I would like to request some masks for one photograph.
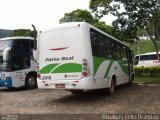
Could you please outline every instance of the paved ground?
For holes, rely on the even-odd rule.
[[[136,85],[130,86],[131,87],[126,86],[122,86],[118,87],[116,93],[113,95],[106,95],[105,92],[101,91],[95,91],[87,92],[83,94],[79,95],[73,95],[69,92],[62,90],[42,90],[38,89],[30,90],[20,89],[12,90],[4,89],[0,89],[0,114],[91,114],[89,115],[95,114],[99,114],[101,115],[106,113],[117,114],[132,114],[134,113],[145,114],[149,113],[160,114],[160,86],[144,86]]]

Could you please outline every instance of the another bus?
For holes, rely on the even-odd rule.
[[[29,37],[7,37],[9,38],[4,38],[0,39],[0,87],[6,87],[10,89],[12,88],[16,88],[24,86],[27,88],[31,89],[37,87],[37,79],[36,81],[37,76],[37,72],[36,67],[37,69],[37,64],[34,58],[33,57],[33,52],[34,42],[33,38]]]
[[[74,94],[78,94],[84,91],[88,90],[108,88],[109,93],[113,94],[117,85],[119,85],[132,82],[134,77],[133,68],[132,52],[129,47],[124,44],[115,38],[96,28],[84,22],[75,22],[71,23],[66,23],[45,31],[41,31],[38,37],[39,65],[38,84],[38,88],[43,89],[64,89]]]
[[[136,55],[134,61],[134,65],[138,67],[145,67],[156,66],[160,66],[160,61],[158,60],[156,52],[150,52],[148,53]],[[160,55],[160,52],[159,53]]]

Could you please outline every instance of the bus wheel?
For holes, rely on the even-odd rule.
[[[114,81],[112,78],[111,85],[108,89],[108,94],[111,95],[115,93],[115,89],[116,85],[115,79]]]
[[[25,82],[25,87],[28,89],[32,89],[37,87],[37,84],[36,75],[30,74],[28,75],[27,76]]]
[[[70,92],[73,94],[82,94],[83,92],[83,90],[71,90]]]

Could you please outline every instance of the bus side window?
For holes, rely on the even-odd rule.
[[[157,58],[158,60],[157,55],[152,55],[152,60],[157,60]]]
[[[126,47],[122,47],[122,54],[121,52],[122,56],[122,60],[124,61],[127,61],[127,56]]]
[[[105,43],[104,36],[100,34],[99,35],[99,53],[100,57],[106,58],[104,57],[106,56],[105,53],[106,55],[105,50],[106,52],[105,47]]]
[[[105,38],[106,43],[105,48],[106,46],[106,57],[110,59],[112,58],[111,45],[111,43],[108,37]]]
[[[90,32],[91,41],[92,51],[93,56],[97,56],[98,54],[99,49],[98,51],[97,41],[98,41],[97,35],[95,31],[91,29]]]
[[[122,56],[121,53],[122,49],[121,51],[121,46],[117,43],[116,42],[115,53],[115,59],[118,60],[122,60]]]

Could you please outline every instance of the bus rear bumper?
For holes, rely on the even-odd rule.
[[[38,88],[41,89],[58,89],[73,90],[89,90],[93,89],[93,81],[94,83],[93,78],[92,76],[82,79],[76,80],[53,80],[55,81],[51,80],[44,80],[46,81],[38,80],[37,84],[38,82]]]

